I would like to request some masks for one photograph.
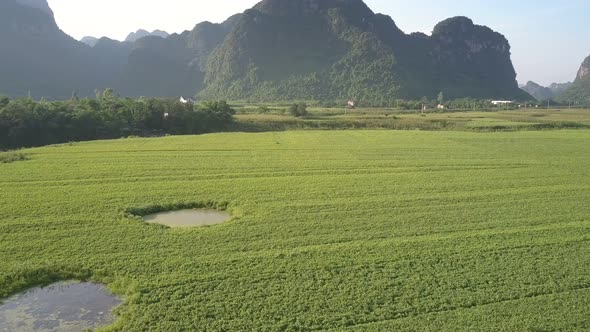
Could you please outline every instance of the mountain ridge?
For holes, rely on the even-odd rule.
[[[19,94],[31,89],[35,94],[59,98],[76,91],[81,95],[92,95],[95,89],[114,86],[122,95],[147,96],[198,95],[204,99],[239,99],[262,100],[310,99],[325,100],[362,99],[386,103],[396,99],[434,98],[441,91],[449,98],[467,97],[525,99],[530,97],[518,88],[515,71],[510,58],[510,45],[504,36],[465,17],[454,17],[441,22],[434,28],[432,36],[417,33],[407,34],[400,30],[390,16],[375,13],[361,0],[263,0],[250,9],[219,24],[204,22],[197,24],[193,30],[164,37],[144,36],[132,42],[118,42],[102,38],[92,47],[74,40],[58,28],[52,14],[45,17],[50,37],[62,41],[54,45],[34,37],[37,23],[23,24],[20,31],[6,39],[23,46],[22,52],[42,54],[48,50],[61,50],[61,57],[27,59],[58,68],[73,77],[51,87],[31,84],[33,71],[8,89],[5,82],[0,82],[0,93]],[[15,62],[25,72],[28,64],[16,58],[5,59],[0,54],[0,62]],[[33,7],[20,5],[10,10],[32,12]],[[15,5],[19,1],[46,1],[42,0],[11,0]],[[47,77],[59,77],[56,72]],[[19,33],[22,41],[17,42]]]
[[[80,42],[85,44],[91,47],[94,47],[97,43],[99,40],[99,38],[91,36],[84,36],[84,37],[80,39]]]
[[[140,39],[150,36],[154,36],[163,38],[167,38],[170,34],[164,31],[160,30],[155,30],[151,32],[148,31],[143,29],[140,29],[135,32],[130,32],[124,41],[127,42],[135,42],[139,40]]]
[[[53,12],[50,7],[47,1],[48,0],[16,0],[17,3],[26,6],[33,8],[38,9],[51,16],[52,17],[54,16]]]
[[[533,96],[536,100],[540,101],[544,101],[551,100],[557,98],[563,94],[566,90],[570,88],[572,84],[571,82],[563,83],[553,83],[547,87],[542,86],[532,81],[528,81],[527,84],[522,86],[521,89]]]
[[[468,96],[482,98],[528,98],[527,94],[518,89],[516,74],[510,59],[510,45],[504,36],[486,27],[476,25],[466,17],[451,18],[438,24],[430,36],[415,34],[407,35],[400,30],[391,17],[374,13],[362,0],[304,0],[300,1],[278,0],[264,0],[244,13],[241,21],[222,44],[211,56],[205,78],[205,89],[199,94],[203,98],[213,98],[278,100],[285,97],[289,99],[379,99],[435,97],[441,91],[453,98]],[[494,70],[486,70],[493,65]]]
[[[582,63],[579,70],[578,70],[576,78],[571,87],[566,90],[557,100],[563,103],[572,103],[585,106],[590,106],[590,56],[588,56]]]

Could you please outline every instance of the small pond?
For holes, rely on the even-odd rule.
[[[228,221],[232,218],[228,212],[209,209],[210,210],[200,209],[187,209],[184,210],[165,212],[149,215],[143,217],[145,222],[165,225],[174,228],[183,228],[203,226],[214,225],[223,223]]]
[[[13,331],[25,332],[30,331],[40,332],[69,331],[76,332],[93,329],[112,324],[115,318],[112,314],[112,309],[121,304],[121,300],[111,294],[103,285],[83,282],[59,282],[46,287],[32,289],[4,300],[0,307],[0,332]]]

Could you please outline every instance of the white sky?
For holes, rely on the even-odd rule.
[[[240,13],[251,7],[259,1],[255,0],[169,0],[165,1],[156,0],[47,0],[53,11],[57,22],[61,29],[76,39],[80,39],[85,36],[101,37],[105,36],[113,39],[124,40],[128,33],[143,29],[151,31],[157,29],[164,30],[170,33],[192,30],[195,25],[203,21],[221,22],[233,14]]]

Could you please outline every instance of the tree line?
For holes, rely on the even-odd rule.
[[[112,90],[108,89],[97,94],[96,99],[74,97],[65,101],[35,101],[29,98],[11,100],[6,97],[0,97],[0,149],[9,149],[38,146],[68,142],[118,138],[132,136],[160,136],[168,134],[176,135],[209,133],[226,130],[233,122],[234,111],[225,101],[213,101],[195,105],[170,99],[144,98],[137,99],[119,98]]]

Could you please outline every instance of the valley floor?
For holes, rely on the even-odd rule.
[[[327,130],[338,129],[379,129],[402,130],[468,131],[481,132],[533,130],[576,129],[590,129],[590,110],[584,109],[537,109],[474,111],[440,111],[430,110],[423,113],[415,111],[404,111],[396,109],[370,109],[365,108],[349,110],[344,109],[314,108],[309,109],[309,116],[305,118],[295,118],[285,114],[285,109],[279,106],[269,107],[267,113],[260,114],[258,106],[244,106],[238,108],[237,122],[234,130],[256,132],[313,129]]]
[[[102,282],[125,298],[116,323],[105,331],[433,331],[584,331],[590,327],[590,130],[496,132],[492,133],[444,131],[358,131],[297,131],[254,134],[237,133],[77,143],[25,150],[28,159],[0,165],[0,299],[30,286],[62,279],[80,278]],[[185,230],[149,225],[124,214],[127,209],[163,204],[208,202],[227,203],[234,220],[217,226]]]

